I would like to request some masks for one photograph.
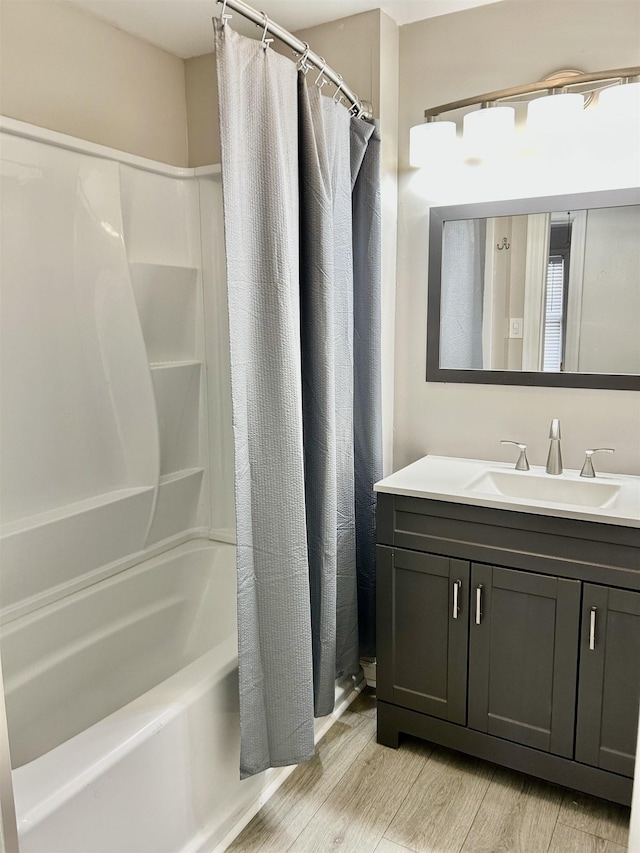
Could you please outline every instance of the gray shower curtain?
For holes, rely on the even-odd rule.
[[[351,117],[348,111],[308,83],[293,61],[215,21],[228,291],[236,486],[239,662],[242,778],[274,766],[298,763],[314,755],[313,718],[332,711],[336,676],[360,677],[358,623],[371,631],[375,590],[372,484],[381,474],[379,355],[379,320],[379,222],[378,135],[373,125]],[[368,315],[354,316],[354,306]]]
[[[454,220],[445,222],[443,244],[440,362],[440,368],[467,369],[483,369],[483,344],[482,339],[486,226],[485,220],[470,220]]]

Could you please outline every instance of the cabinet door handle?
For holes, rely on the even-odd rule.
[[[481,625],[482,612],[481,608],[482,602],[482,585],[478,585],[476,592],[476,605],[475,622],[477,625]]]
[[[458,619],[459,615],[459,594],[461,587],[462,583],[459,579],[453,582],[453,604],[452,619]]]
[[[596,640],[595,636],[596,626],[596,618],[597,608],[592,606],[590,613],[590,620],[589,643],[589,650],[595,650],[595,644]]]

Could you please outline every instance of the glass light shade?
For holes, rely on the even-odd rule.
[[[511,107],[502,106],[500,107],[488,107],[466,114],[463,121],[463,133],[464,143],[468,158],[475,159],[487,159],[493,156],[503,154],[512,140],[515,126],[515,110]]]
[[[446,121],[434,121],[411,127],[410,132],[410,165],[416,167],[438,167],[439,160],[444,157],[450,157],[456,141],[456,126],[454,122]]]
[[[584,101],[583,95],[575,93],[561,93],[541,97],[530,102],[528,106],[527,117],[527,127],[530,132],[544,135],[557,136],[569,131],[576,130],[583,115]]]
[[[640,120],[640,82],[632,82],[609,87],[600,92],[598,98],[598,111],[605,120],[619,122],[625,124],[637,124]]]
[[[623,184],[633,185],[637,183],[640,175],[640,82],[620,84],[603,90],[599,93],[597,106],[593,111],[593,135],[596,143],[600,148],[600,163],[606,163],[609,171],[614,170],[622,177],[612,178]],[[615,157],[610,155],[615,150]]]

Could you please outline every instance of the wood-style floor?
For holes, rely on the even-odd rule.
[[[377,745],[375,737],[375,697],[366,690],[320,741],[315,759],[298,767],[228,849],[237,853],[260,851],[304,853],[334,851],[349,853],[562,853],[623,853],[627,848],[629,809],[555,786],[418,740],[406,738],[398,751]]]

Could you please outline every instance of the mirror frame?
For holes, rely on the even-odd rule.
[[[553,212],[560,210],[582,210],[594,208],[617,207],[640,204],[640,188],[630,188],[541,197],[434,207],[430,209],[429,236],[427,335],[427,362],[426,381],[431,382],[442,382],[605,389],[640,390],[640,374],[611,374],[517,371],[440,368],[440,323],[443,226],[446,221]]]

